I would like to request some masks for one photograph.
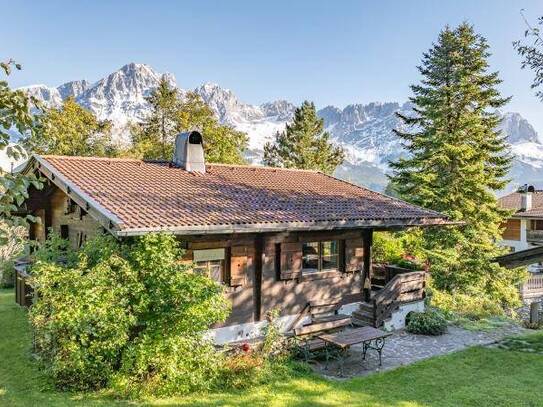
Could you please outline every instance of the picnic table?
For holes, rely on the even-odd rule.
[[[379,366],[382,366],[382,350],[385,344],[386,338],[392,334],[372,327],[364,327],[346,330],[334,333],[327,333],[318,335],[318,338],[322,340],[326,343],[326,370],[328,367],[328,360],[333,353],[327,348],[330,346],[339,349],[340,375],[343,376],[343,367],[346,354],[349,349],[352,345],[359,344],[363,344],[363,360],[365,360],[367,351],[371,349],[377,351],[379,355]]]

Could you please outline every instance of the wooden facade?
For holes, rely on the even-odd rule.
[[[521,239],[521,223],[520,219],[508,219],[502,226],[504,229],[502,233],[502,238],[506,240],[513,240],[517,241]]]
[[[333,301],[338,300],[344,304],[361,301],[362,297],[363,245],[362,230],[338,231],[282,233],[218,236],[192,236],[180,237],[187,245],[185,260],[193,261],[193,251],[218,248],[224,248],[226,253],[224,282],[228,297],[232,303],[232,313],[224,325],[248,323],[262,320],[268,311],[274,308],[279,308],[282,315],[291,315],[299,313],[309,302],[328,300]],[[337,269],[305,273],[302,267],[302,243],[307,242],[321,242],[334,241],[339,243],[339,263]]]
[[[60,189],[52,184],[47,184],[43,190],[39,191],[31,187],[29,191],[29,199],[26,204],[29,212],[40,218],[40,222],[31,224],[29,232],[29,238],[40,242],[44,242],[50,230],[52,230],[64,238],[68,239],[72,248],[77,249],[87,240],[104,230],[102,226],[80,206],[78,205]]]

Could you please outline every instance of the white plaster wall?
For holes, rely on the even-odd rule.
[[[262,330],[267,326],[267,321],[259,321],[250,323],[240,324],[223,327],[210,330],[206,333],[205,337],[217,344],[224,344],[229,342],[253,339],[262,335]],[[292,324],[298,316],[298,314],[280,317],[277,321],[281,332],[285,332]],[[353,311],[357,310],[359,306],[359,302],[343,305],[339,310],[339,314],[351,315]],[[310,316],[308,315],[301,320],[300,324],[310,323]]]
[[[391,331],[405,328],[405,319],[408,313],[413,311],[418,312],[424,312],[425,308],[425,304],[424,299],[420,301],[412,302],[401,305],[397,310],[393,312],[391,318],[387,319],[384,323],[384,330]]]

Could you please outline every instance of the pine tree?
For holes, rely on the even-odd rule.
[[[330,174],[344,161],[344,153],[342,148],[334,145],[329,141],[330,137],[329,133],[324,130],[324,120],[318,117],[313,103],[306,101],[295,110],[293,123],[287,125],[284,131],[276,134],[275,141],[264,146],[264,163],[269,166],[317,170]]]
[[[248,140],[246,134],[230,127],[219,123],[212,109],[194,92],[188,92],[181,97],[177,89],[170,86],[166,80],[162,79],[158,87],[147,100],[150,104],[152,109],[151,113],[144,122],[136,126],[132,130],[133,154],[141,158],[170,160],[172,158],[175,138],[178,133],[193,130],[198,130],[202,132],[204,137],[204,147],[206,162],[215,163],[240,164],[246,163],[243,156],[247,146]]]
[[[78,156],[114,156],[117,151],[111,140],[111,122],[98,120],[93,113],[83,108],[70,97],[65,100],[59,109],[53,108],[46,110],[38,117],[36,131],[23,139],[23,144],[28,151],[33,153]]]
[[[179,132],[178,117],[181,103],[179,93],[176,87],[171,87],[166,78],[162,78],[157,89],[152,92],[150,96],[146,97],[146,101],[151,105],[151,114],[139,125],[134,127],[132,133],[132,142],[134,146],[135,153],[143,158],[150,159],[163,159],[170,160],[173,154],[173,147],[176,134]]]
[[[500,226],[509,213],[498,206],[495,192],[507,186],[506,176],[510,167],[511,157],[505,138],[496,128],[501,119],[496,110],[506,104],[510,98],[501,97],[496,87],[501,82],[497,72],[488,72],[489,47],[485,38],[475,33],[471,25],[464,23],[454,29],[447,27],[440,33],[437,43],[424,55],[419,70],[423,78],[420,84],[411,87],[414,96],[410,98],[414,106],[412,115],[398,115],[408,130],[395,130],[409,152],[408,156],[390,164],[393,170],[391,181],[402,198],[412,203],[444,213],[454,221],[466,222],[463,227],[433,229],[426,233],[425,245],[429,251],[434,281],[438,288],[450,291],[483,292],[499,301],[510,302],[515,298],[513,284],[519,276],[519,272],[509,272],[493,263],[491,259],[501,251],[494,242],[500,238]]]

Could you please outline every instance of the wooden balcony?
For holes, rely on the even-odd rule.
[[[527,241],[532,242],[543,242],[543,230],[527,230]]]
[[[537,298],[543,298],[543,273],[530,273],[530,277],[525,283],[521,285],[520,290],[521,296],[523,300]]]

